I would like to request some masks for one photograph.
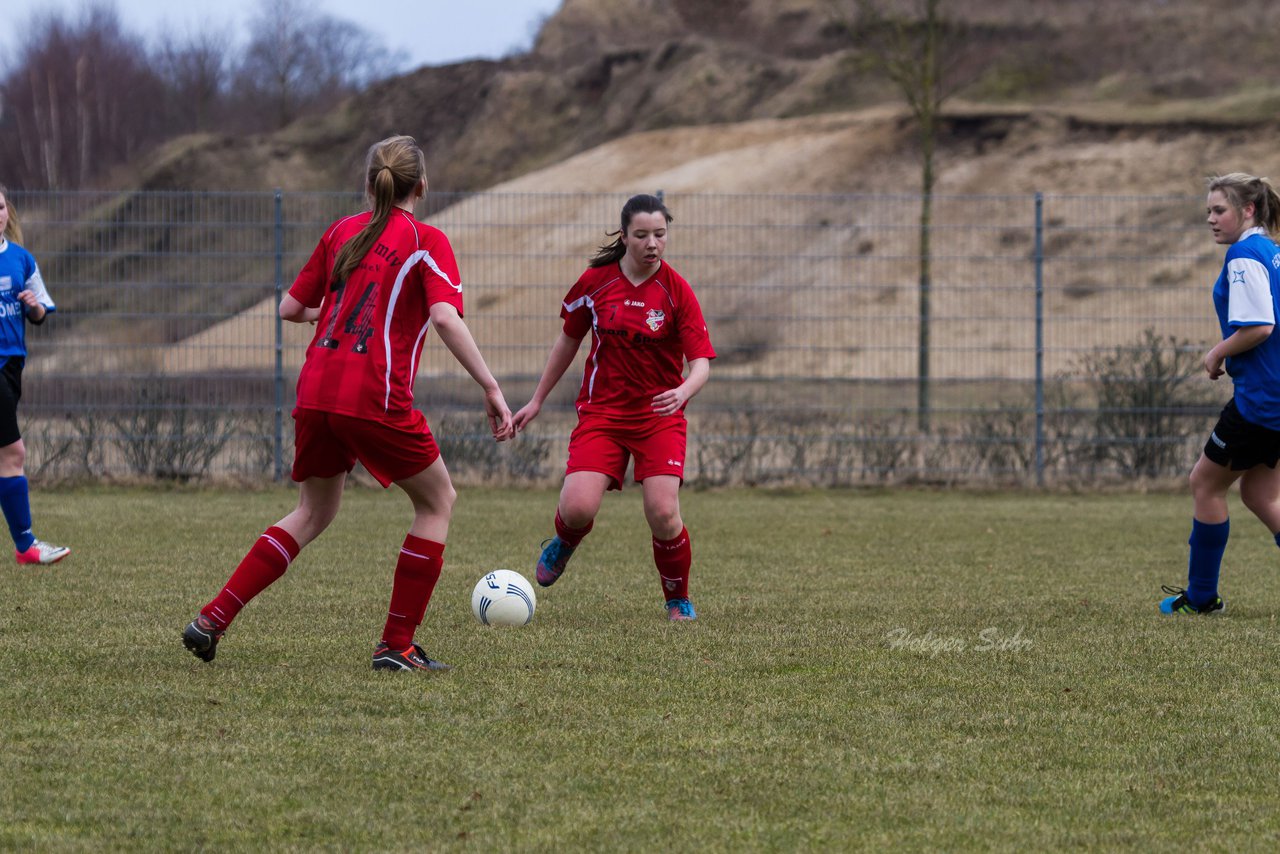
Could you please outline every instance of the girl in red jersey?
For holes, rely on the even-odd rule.
[[[574,359],[584,337],[591,331],[592,342],[576,407],[580,419],[570,438],[568,464],[554,522],[556,535],[545,543],[536,567],[537,582],[544,587],[554,583],[591,527],[607,489],[620,489],[629,458],[635,457],[634,479],[642,485],[644,512],[653,535],[653,552],[670,620],[694,620],[697,616],[687,593],[692,549],[680,512],[678,491],[683,479],[686,444],[685,404],[707,383],[710,360],[715,357],[699,304],[689,284],[663,258],[671,215],[659,197],[638,194],[624,204],[617,239],[599,250],[563,302],[560,315],[565,320],[531,400],[513,417],[516,430],[522,430],[538,415],[545,400]],[[688,377],[682,373],[687,359]]]
[[[386,624],[373,656],[373,669],[427,672],[450,668],[428,656],[413,639],[440,574],[445,541],[456,492],[422,412],[413,407],[413,386],[428,325],[432,325],[452,354],[485,391],[485,407],[494,437],[501,442],[514,435],[512,416],[499,387],[463,321],[460,277],[450,244],[443,232],[413,218],[414,205],[426,192],[425,159],[412,137],[394,136],[373,145],[368,153],[366,186],[373,210],[338,220],[328,229],[279,307],[282,319],[318,324],[298,379],[293,480],[300,483],[298,506],[259,538],[220,592],[183,631],[184,645],[201,660],[212,661],[221,636],[246,603],[283,575],[300,550],[325,530],[339,510],[346,478],[357,460],[385,487],[395,482],[413,502],[414,520],[399,552]]]

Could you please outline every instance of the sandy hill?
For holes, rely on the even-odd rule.
[[[494,187],[438,215],[463,261],[471,301],[480,300],[476,334],[491,346],[495,370],[529,374],[529,345],[545,346],[555,334],[554,305],[616,214],[615,200],[630,192],[663,189],[678,215],[669,251],[676,264],[697,283],[710,312],[719,314],[718,335],[730,345],[759,339],[760,354],[722,361],[716,370],[744,375],[910,376],[911,363],[886,350],[816,348],[775,361],[769,351],[789,338],[787,325],[769,319],[794,317],[797,329],[814,314],[844,318],[828,330],[833,340],[856,341],[897,322],[909,338],[908,320],[915,306],[912,229],[876,235],[874,247],[858,248],[879,221],[911,221],[915,205],[895,214],[855,200],[802,194],[912,189],[918,167],[909,154],[912,132],[899,111],[875,107],[864,111],[669,129],[629,135]],[[1030,251],[1025,219],[1010,245],[1006,194],[1026,204],[1028,193],[1142,193],[1176,188],[1179,195],[1196,194],[1205,175],[1237,162],[1280,175],[1280,156],[1266,134],[1214,126],[1116,125],[1045,110],[956,110],[950,115],[955,131],[940,154],[938,225],[968,224],[979,211],[988,226],[964,252],[995,257]],[[254,367],[270,353],[218,347],[220,341],[269,340],[271,305],[264,303],[254,311],[205,331],[173,351],[168,368],[179,369],[192,342],[217,353],[223,367]],[[780,271],[787,255],[856,257],[861,250],[882,258],[878,275],[890,285],[877,290],[830,288],[830,271]],[[1104,309],[1093,293],[1105,286],[1082,262],[1079,271],[1059,265],[1051,310],[1057,317],[1088,317]],[[1008,344],[990,339],[1004,330],[979,323],[952,328],[939,346],[959,340],[987,354],[969,360],[963,372],[973,376],[1023,375],[1000,353]],[[1170,246],[1143,246],[1142,253],[1168,252],[1169,263],[1146,266],[1141,284],[1186,280],[1188,251],[1207,269],[1217,262],[1207,239],[1184,246],[1176,233]],[[1159,216],[1158,224],[1198,222],[1198,208],[1176,202],[1151,212],[1116,204],[1087,217],[1090,225],[1130,230],[1142,216]],[[771,198],[763,215],[757,204],[720,204],[711,212],[682,211],[679,200],[709,193],[799,194]],[[939,296],[938,315],[1000,315],[1006,295],[995,288],[959,306]],[[1146,297],[1139,291],[1106,298],[1105,312],[1144,319]],[[769,222],[811,224],[823,218],[834,226],[806,231],[806,242],[780,247],[791,231],[771,232]],[[493,247],[533,241],[544,262],[519,266]],[[1072,331],[1074,344],[1108,343],[1114,331],[1101,324],[1094,331]],[[948,271],[947,284],[982,285],[983,268]],[[539,194],[496,217],[487,211],[508,194]],[[741,263],[745,239],[754,253],[774,253],[771,263]],[[1166,327],[1165,331],[1196,339],[1203,337],[1202,324]],[[1195,290],[1181,314],[1201,317],[1203,295]],[[1056,257],[1083,249],[1061,242],[1048,249]],[[965,194],[995,197],[978,207]],[[938,254],[954,253],[941,235]],[[309,332],[290,330],[300,344]]]
[[[769,223],[757,210],[679,208],[682,194],[915,193],[919,187],[919,146],[899,95],[871,61],[884,33],[845,28],[825,0],[756,0],[735,4],[701,0],[565,0],[527,56],[419,70],[270,136],[238,139],[203,136],[176,140],[148,164],[136,183],[141,189],[356,189],[364,149],[391,132],[411,132],[425,144],[433,188],[564,195],[505,210],[496,226],[485,193],[437,215],[458,249],[480,338],[498,371],[534,372],[526,345],[546,345],[556,329],[552,307],[616,215],[617,203],[587,194],[663,189],[672,196],[678,220],[670,252],[693,281],[722,322],[717,335],[746,354],[718,365],[718,371],[771,375],[782,369],[769,355],[789,330],[771,319],[820,313],[849,318],[828,330],[833,341],[856,341],[869,329],[909,320],[914,304],[911,229],[867,243],[867,228],[883,211],[848,211],[846,202],[778,199],[775,221],[835,224],[783,252],[854,256],[863,251],[889,258],[876,273],[886,284],[867,292],[824,288],[797,298],[831,271],[781,272],[778,261],[749,268],[727,259],[739,252],[731,225]],[[939,135],[938,194],[1197,194],[1206,174],[1239,168],[1280,177],[1280,86],[1267,40],[1238,37],[1280,17],[1274,3],[1245,1],[1213,9],[1195,0],[1036,2],[958,0],[944,4],[964,25],[949,59],[957,84]],[[194,333],[161,359],[167,370],[255,367],[268,355],[226,342],[269,339],[272,307],[263,303],[233,320]],[[787,370],[855,376],[910,376],[911,361],[834,345],[786,359]],[[1098,312],[1094,273],[1068,270],[1059,312],[1084,317]],[[972,254],[1026,252],[1022,237],[995,229]],[[1134,210],[1109,208],[1117,229],[1149,216],[1199,219],[1196,211]],[[490,249],[533,239],[545,258],[521,265]],[[1144,272],[1159,281],[1187,276],[1185,258]],[[997,375],[1006,368],[995,355],[967,366],[976,375]],[[971,221],[977,211],[939,205],[939,220]],[[1142,316],[1141,294],[1105,307]],[[1198,253],[1211,265],[1208,249],[1170,245],[1151,252]],[[967,309],[999,310],[995,293]],[[1004,215],[995,201],[982,215],[997,225]],[[992,333],[960,326],[950,332],[958,338]],[[753,232],[752,240],[779,240],[765,228]],[[289,330],[300,344],[309,330]],[[1174,330],[1198,339],[1201,330]]]

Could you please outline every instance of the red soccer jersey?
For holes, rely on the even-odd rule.
[[[324,306],[297,382],[298,407],[378,420],[407,413],[413,406],[413,386],[428,325],[430,305],[443,301],[463,310],[460,276],[450,243],[444,233],[399,209],[393,211],[384,232],[345,282],[329,281],[337,251],[371,219],[371,211],[338,220],[328,229],[288,292],[306,307]]]
[[[637,286],[625,277],[618,263],[588,269],[568,293],[561,309],[564,333],[580,340],[589,331],[594,333],[576,406],[580,415],[601,414],[617,418],[652,417],[652,397],[681,384],[685,359],[715,358],[700,306],[688,282],[663,261],[656,274]]]

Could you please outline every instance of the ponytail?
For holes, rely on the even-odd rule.
[[[1258,206],[1255,218],[1271,237],[1280,237],[1280,195],[1265,177],[1259,180],[1263,185],[1262,203]]]
[[[369,149],[366,167],[366,191],[372,202],[372,215],[368,223],[342,246],[336,256],[330,282],[337,283],[345,281],[373,247],[382,234],[397,203],[407,198],[425,178],[425,159],[421,150],[411,136],[394,136],[376,143]]]
[[[1280,236],[1280,196],[1267,178],[1236,172],[1209,178],[1207,182],[1209,192],[1221,191],[1235,210],[1240,211],[1248,204],[1254,204],[1254,222],[1273,237]]]
[[[620,260],[625,255],[626,250],[622,235],[623,231],[606,232],[606,236],[617,236],[611,243],[600,246],[595,254],[589,261],[589,266],[593,268],[607,266]]]

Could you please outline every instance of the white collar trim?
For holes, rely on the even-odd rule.
[[[1238,243],[1252,236],[1260,234],[1265,235],[1267,230],[1259,226],[1258,226],[1245,230],[1236,241]]]

